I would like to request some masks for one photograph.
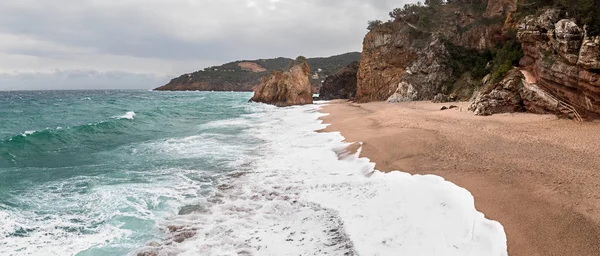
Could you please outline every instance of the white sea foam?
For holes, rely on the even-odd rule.
[[[130,111],[125,114],[121,116],[116,116],[112,118],[120,119],[124,119],[133,120],[136,115],[136,113],[132,111]]]
[[[38,131],[33,130],[29,130],[24,132],[21,134],[23,137],[27,137],[26,136],[34,134],[34,133]]]
[[[101,247],[120,241],[119,246],[133,250],[139,246],[134,236],[152,236],[153,234],[139,234],[139,228],[149,225],[152,227],[156,221],[168,216],[177,214],[179,203],[185,201],[186,195],[195,195],[206,182],[190,179],[191,174],[198,175],[198,170],[172,169],[165,169],[144,173],[147,180],[160,179],[160,187],[153,183],[132,183],[112,184],[95,187],[93,193],[67,193],[77,187],[78,182],[91,182],[84,177],[52,182],[42,189],[43,193],[31,192],[19,198],[22,204],[35,206],[35,210],[5,211],[0,209],[0,255],[74,255],[83,251]],[[85,255],[115,255],[110,253],[91,253]],[[58,215],[50,212],[74,212],[66,215]],[[42,213],[34,212],[37,208],[46,210]]]
[[[229,169],[236,168],[236,172],[221,183],[207,177],[218,173],[181,169],[165,169],[137,175],[130,173],[122,177],[137,176],[149,180],[138,183],[117,182],[95,187],[91,193],[64,195],[80,180],[66,180],[48,184],[48,191],[21,196],[23,203],[45,209],[54,207],[89,210],[71,216],[37,215],[27,211],[0,212],[0,247],[18,256],[43,252],[53,255],[71,255],[90,248],[106,246],[120,240],[128,241],[140,231],[126,225],[131,219],[167,230],[169,225],[181,225],[197,234],[182,243],[163,243],[159,248],[164,255],[468,255],[507,255],[505,235],[501,224],[486,219],[474,207],[474,200],[469,192],[436,176],[414,176],[399,172],[385,174],[374,170],[374,164],[356,155],[339,160],[334,150],[347,145],[340,133],[318,133],[314,131],[325,127],[317,118],[323,115],[316,106],[280,108],[259,104],[246,104],[250,114],[240,118],[206,124],[204,128],[244,127],[243,133],[252,143],[242,140],[240,136],[205,133],[200,135],[156,141],[134,146],[129,153],[176,159],[193,159],[199,156],[214,158],[238,158],[238,161],[219,161]],[[190,214],[178,215],[179,208],[185,205],[195,206]],[[80,234],[63,229],[82,228],[92,231],[88,234]],[[15,235],[21,229],[29,233],[25,238]],[[98,227],[89,227],[90,223],[96,223]]]
[[[225,187],[203,203],[207,210],[200,213],[173,218],[162,225],[183,225],[198,232],[195,237],[165,250],[183,255],[472,255],[507,255],[506,237],[502,226],[497,222],[485,219],[484,215],[475,209],[473,196],[467,191],[437,176],[414,176],[399,172],[385,174],[374,170],[374,164],[365,158],[359,158],[358,154],[340,161],[333,150],[347,145],[339,133],[318,133],[313,131],[326,127],[316,119],[323,114],[317,112],[317,106],[276,108],[250,103],[248,107],[260,113],[245,116],[255,125],[247,134],[264,141],[264,145],[254,151],[255,155],[248,155],[245,162],[252,162],[251,170],[244,175],[227,180]]]

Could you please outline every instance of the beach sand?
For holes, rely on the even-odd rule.
[[[537,115],[522,113],[479,117],[468,111],[468,103],[454,103],[438,104],[427,102],[413,102],[394,104],[379,102],[363,104],[355,104],[342,101],[333,101],[321,110],[329,115],[321,118],[330,125],[323,132],[339,131],[350,142],[364,142],[361,156],[370,158],[380,172],[398,170],[414,174],[433,174],[438,175],[470,191],[474,196],[477,209],[485,214],[487,218],[499,221],[504,227],[507,235],[509,255],[578,255],[600,255],[600,122],[578,123],[548,115]],[[440,111],[440,107],[452,105],[460,108]]]

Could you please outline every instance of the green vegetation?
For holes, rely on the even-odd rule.
[[[368,21],[368,25],[367,29],[370,31],[371,31],[381,26],[384,23],[380,20],[370,20],[372,21]]]
[[[521,18],[533,14],[539,13],[544,7],[553,7],[558,8],[566,12],[566,18],[574,18],[578,24],[588,25],[588,34],[591,36],[595,36],[600,35],[600,0],[525,0],[519,2],[517,11],[515,15],[516,18]]]
[[[458,78],[465,73],[469,73],[475,80],[479,81],[488,74],[491,73],[493,83],[501,80],[507,72],[511,70],[513,66],[517,66],[519,61],[524,55],[520,44],[514,40],[508,40],[493,49],[480,52],[474,49],[470,49],[455,45],[448,41],[445,41],[446,48],[450,56],[449,61],[449,65],[453,71],[453,77]]]
[[[474,49],[471,49],[460,46],[455,45],[448,41],[445,41],[445,45],[448,52],[450,56],[449,60],[449,64],[453,71],[453,76],[456,78],[460,77],[464,72],[469,72],[474,79],[480,80],[489,73],[489,69],[485,67],[487,67],[488,63],[494,59],[494,56],[491,51],[487,51],[480,52]]]
[[[519,60],[523,58],[524,54],[522,50],[521,44],[515,41],[507,41],[506,43],[492,50],[494,57],[492,61],[492,81],[496,82],[501,80],[507,72],[511,70],[514,66],[518,66]]]
[[[422,29],[428,30],[434,24],[432,21],[436,13],[435,9],[442,3],[439,1],[432,1],[427,0],[425,6],[420,2],[413,4],[405,4],[403,8],[397,8],[390,12],[389,15],[392,19],[392,21],[403,21],[414,25]],[[434,4],[430,6],[431,2]]]

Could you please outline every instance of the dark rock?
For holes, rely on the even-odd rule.
[[[205,213],[209,211],[205,206],[201,205],[185,205],[179,210],[178,214],[181,215],[188,215],[194,213]]]
[[[186,240],[195,236],[196,234],[196,232],[194,231],[185,231],[178,234],[173,237],[173,241],[177,243],[181,243]]]
[[[171,233],[176,232],[183,229],[185,227],[183,226],[179,226],[171,225],[167,227],[167,228]]]
[[[349,99],[354,97],[356,93],[357,87],[357,75],[359,64],[359,62],[353,62],[346,67],[335,74],[327,77],[324,82],[320,91],[319,99],[323,100],[342,99]]]
[[[139,256],[158,256],[158,252],[156,251],[142,251],[144,252],[140,252],[136,255]]]
[[[449,102],[449,96],[445,95],[441,93],[439,93],[433,98],[432,102],[435,103],[442,103]]]

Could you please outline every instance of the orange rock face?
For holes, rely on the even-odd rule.
[[[524,52],[526,56],[521,62],[534,76],[540,86],[557,98],[574,106],[580,114],[593,118],[600,118],[600,37],[587,37],[587,33],[572,20],[562,19],[559,10],[547,10],[539,16],[529,16],[519,25],[519,38],[522,42]]]
[[[423,27],[401,20],[371,30],[364,38],[362,56],[358,74],[357,102],[383,101],[387,100],[392,102],[422,100],[429,100],[439,93],[446,93],[447,82],[452,78],[452,70],[448,63],[449,56],[444,41],[466,48],[482,50],[493,48],[501,35],[504,23],[501,16],[504,10],[508,12],[514,9],[517,0],[490,0],[488,13],[476,13],[468,1],[457,1],[438,7],[430,25]]]
[[[313,104],[312,87],[309,79],[310,69],[306,61],[297,61],[289,70],[284,72],[280,71],[275,71],[268,77],[263,77],[261,84],[255,88],[251,101],[275,105],[281,107],[296,105]]]

